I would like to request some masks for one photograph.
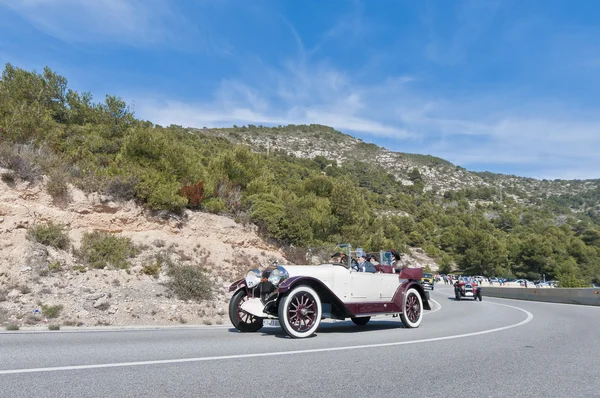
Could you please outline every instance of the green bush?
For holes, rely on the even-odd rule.
[[[20,328],[18,324],[14,323],[9,323],[8,325],[7,323],[6,330],[9,331],[18,331]]]
[[[66,174],[61,172],[52,172],[49,177],[46,187],[47,192],[53,199],[58,200],[63,200],[67,198],[69,193],[68,189],[67,178]]]
[[[212,299],[212,284],[207,274],[196,266],[186,265],[175,265],[169,267],[168,274],[171,280],[167,283],[167,287],[181,300],[191,300],[200,301]]]
[[[54,247],[58,249],[66,250],[70,245],[70,238],[65,230],[66,226],[62,224],[49,223],[45,225],[38,225],[33,227],[28,231],[27,238],[32,241],[45,245]]]
[[[217,214],[219,214],[225,210],[225,205],[224,201],[220,198],[212,198],[205,200],[202,205],[204,209],[205,210],[212,213]]]
[[[80,254],[83,260],[89,264],[93,268],[99,268],[110,267],[126,269],[130,266],[128,259],[133,257],[138,254],[138,250],[133,243],[130,238],[116,236],[107,232],[101,231],[96,231],[84,234],[81,244]]]
[[[53,305],[51,306],[43,304],[41,307],[42,309],[42,314],[48,318],[57,318],[60,314],[63,309],[63,305]]]
[[[178,194],[181,184],[175,180],[173,176],[168,176],[155,172],[149,172],[144,176],[139,184],[135,187],[137,196],[144,200],[152,210],[164,210],[176,212],[180,212],[188,203],[187,199]]]
[[[161,270],[161,264],[158,260],[154,262],[148,263],[143,265],[142,268],[141,273],[147,275],[153,276],[157,279],[159,275]]]

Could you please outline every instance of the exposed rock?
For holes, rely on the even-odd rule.
[[[102,297],[95,301],[95,302],[93,305],[94,308],[100,309],[104,308],[105,309],[109,307],[110,305],[110,304],[107,298],[103,297]]]

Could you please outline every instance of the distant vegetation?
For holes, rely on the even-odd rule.
[[[186,208],[229,214],[239,222],[256,223],[266,235],[286,245],[303,246],[348,242],[366,249],[393,248],[406,251],[408,246],[420,246],[440,262],[443,273],[455,268],[465,273],[495,276],[558,279],[577,285],[600,282],[600,185],[578,193],[547,196],[548,184],[534,180],[521,181],[516,177],[479,173],[479,177],[491,184],[443,192],[424,189],[424,177],[419,170],[420,165],[445,169],[457,168],[446,161],[430,156],[408,155],[414,166],[406,172],[413,185],[404,185],[382,167],[369,161],[363,154],[378,150],[374,144],[363,144],[361,155],[340,165],[326,157],[297,158],[283,150],[254,152],[244,144],[246,137],[262,135],[304,134],[334,141],[346,136],[326,126],[235,126],[218,137],[201,129],[189,129],[179,126],[162,127],[135,118],[130,107],[120,97],[108,96],[101,102],[94,102],[90,93],[79,93],[68,89],[66,79],[47,68],[41,73],[25,71],[7,64],[0,80],[0,166],[10,171],[1,176],[5,182],[26,181],[35,185],[43,175],[52,176],[51,195],[59,197],[69,196],[64,184],[69,182],[88,192],[98,191],[119,200],[136,200],[156,211],[179,213]],[[127,259],[136,249],[128,241],[109,241],[110,237],[95,233],[84,238],[81,252],[92,267],[127,267]],[[67,245],[59,230],[39,231],[30,235],[33,239],[57,246]],[[182,284],[180,294],[193,296],[205,287]],[[187,277],[185,268],[172,271]]]

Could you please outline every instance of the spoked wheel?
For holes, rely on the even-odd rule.
[[[400,315],[402,323],[407,328],[415,328],[419,326],[422,320],[423,314],[422,310],[423,306],[421,297],[418,291],[413,288],[411,288],[406,291],[404,298],[403,312]]]
[[[287,295],[282,298],[279,304],[278,313],[280,324],[284,331],[292,338],[303,338],[311,336],[316,330],[320,323],[322,314],[321,303],[319,296],[313,289],[307,286],[298,286],[290,291]]]
[[[263,318],[257,317],[246,312],[241,309],[241,306],[248,298],[247,294],[245,289],[239,289],[232,297],[229,304],[229,314],[230,320],[234,327],[241,332],[255,332],[259,330],[263,327]]]
[[[369,316],[365,317],[352,317],[351,319],[353,323],[357,325],[362,326],[366,325],[370,320],[372,318]]]

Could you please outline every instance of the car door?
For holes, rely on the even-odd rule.
[[[379,273],[357,272],[353,270],[350,274],[350,301],[359,302],[379,300],[380,294],[381,278]]]
[[[400,283],[398,274],[387,274],[383,273],[379,274],[381,279],[380,298],[385,301],[391,301]]]

